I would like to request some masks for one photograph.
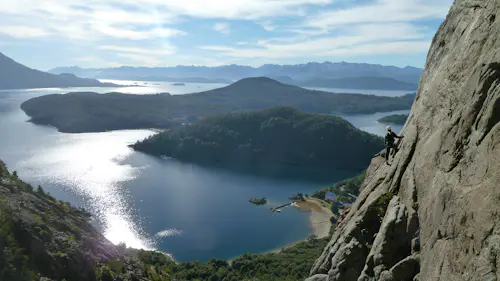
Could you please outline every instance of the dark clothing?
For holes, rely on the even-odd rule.
[[[391,131],[388,131],[385,137],[386,153],[386,159],[388,162],[390,156],[391,148],[397,151],[397,146],[393,143],[395,143],[395,138],[402,138],[402,136],[398,136],[398,135]]]
[[[388,131],[385,137],[385,142],[386,146],[391,145],[393,145],[395,141],[395,138],[402,138],[400,137],[396,134],[394,132],[390,131],[389,133]]]
[[[390,154],[391,152],[391,148],[395,150],[396,152],[397,148],[396,145],[392,144],[393,145],[387,145],[386,148],[386,161],[390,160],[389,159]]]

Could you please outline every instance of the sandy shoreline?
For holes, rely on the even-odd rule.
[[[313,233],[318,238],[323,238],[328,237],[332,224],[330,218],[334,215],[329,208],[322,206],[321,201],[314,198],[310,198],[306,198],[306,201],[300,202],[296,202],[300,210],[304,212],[310,212],[310,226]]]

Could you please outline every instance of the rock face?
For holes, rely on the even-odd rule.
[[[412,111],[402,131],[405,136],[391,166],[386,166],[381,156],[374,158],[368,170],[361,194],[347,217],[336,229],[329,244],[311,270],[311,276],[319,278],[313,280],[344,281],[393,280],[403,281],[408,280],[436,281],[451,280],[500,280],[500,67],[500,0],[456,0],[434,39],[428,55],[426,66]]]

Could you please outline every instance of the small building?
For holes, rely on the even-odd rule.
[[[327,192],[325,196],[324,200],[328,202],[334,202],[337,198],[336,194],[335,194],[331,192]]]

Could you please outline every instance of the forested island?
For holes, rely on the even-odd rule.
[[[403,114],[399,115],[391,115],[383,117],[377,120],[380,123],[389,124],[404,125],[409,115]]]
[[[132,145],[133,149],[157,156],[165,156],[184,161],[202,164],[220,166],[232,169],[240,169],[258,172],[271,171],[279,173],[288,167],[296,167],[294,177],[312,170],[318,171],[345,170],[361,170],[369,164],[372,156],[383,148],[383,142],[381,138],[359,130],[340,117],[307,113],[299,110],[287,107],[277,107],[264,110],[235,113],[210,117],[192,124],[179,127],[159,133]]]
[[[194,122],[202,117],[239,111],[264,109],[276,106],[288,106],[300,109],[311,113],[327,113],[362,114],[409,109],[413,102],[415,95],[411,94],[400,97],[390,97],[356,94],[337,94],[320,91],[308,90],[295,86],[283,84],[268,78],[258,77],[244,79],[225,87],[204,92],[182,95],[159,94],[153,95],[137,95],[114,93],[102,94],[87,92],[49,95],[33,98],[23,103],[21,107],[31,118],[31,122],[39,124],[55,126],[59,131],[72,133],[85,132],[96,132],[121,129],[136,129],[147,128],[168,129],[184,123]]]

